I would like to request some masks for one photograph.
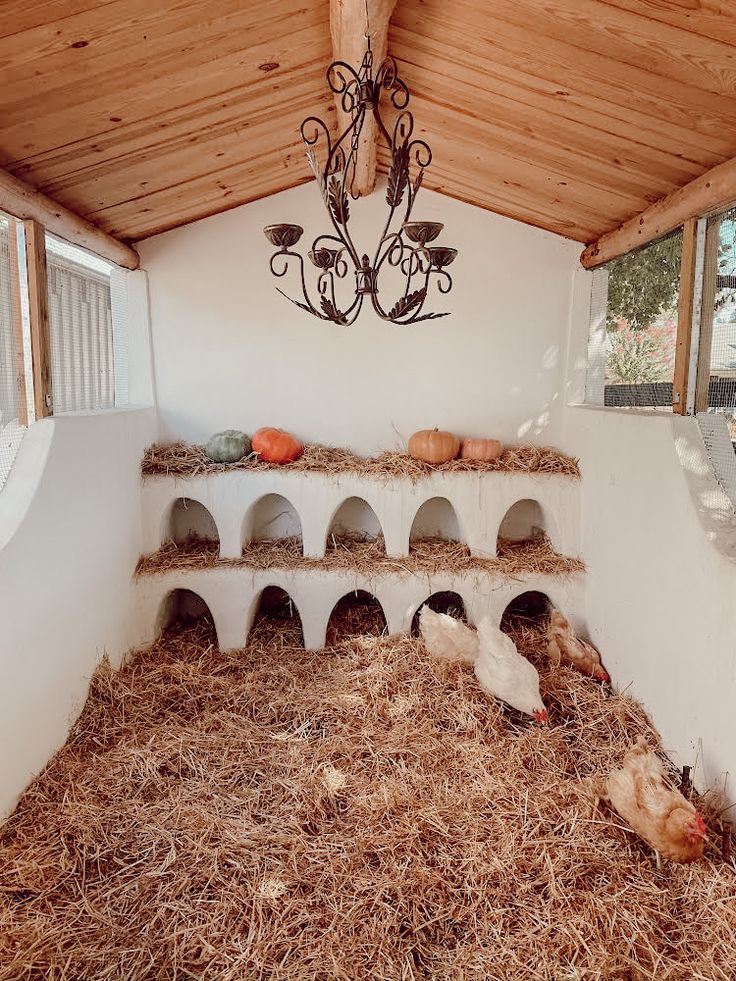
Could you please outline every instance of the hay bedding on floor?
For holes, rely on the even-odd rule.
[[[492,559],[473,556],[465,543],[434,537],[412,540],[409,557],[387,557],[383,536],[345,534],[329,536],[325,558],[311,558],[302,556],[302,541],[300,536],[253,541],[244,547],[242,557],[238,559],[220,559],[218,542],[194,537],[182,543],[167,541],[156,552],[141,557],[136,568],[136,575],[155,575],[178,569],[201,569],[233,565],[259,569],[306,569],[351,571],[369,577],[390,571],[401,575],[480,572],[494,573],[513,579],[532,574],[568,577],[586,570],[582,559],[557,554],[546,536],[520,541],[499,539],[498,556]]]
[[[145,451],[140,470],[144,477],[160,475],[188,477],[239,470],[252,470],[277,469],[301,472],[318,472],[338,476],[345,473],[388,479],[407,477],[415,481],[436,472],[518,472],[556,474],[576,479],[580,477],[579,462],[555,448],[526,445],[507,447],[496,461],[486,462],[458,459],[434,466],[413,459],[405,453],[387,450],[375,457],[362,457],[345,448],[328,447],[320,444],[306,444],[303,455],[296,461],[278,466],[260,460],[253,454],[234,464],[215,463],[206,456],[202,445],[180,441],[167,444],[154,444]]]
[[[85,709],[65,747],[23,797],[15,814],[0,832],[0,978],[107,979],[346,979],[432,979],[666,981],[732,979],[736,968],[736,885],[734,872],[709,848],[708,860],[694,866],[654,865],[652,853],[608,813],[591,811],[589,779],[614,765],[639,731],[657,739],[639,705],[565,669],[542,677],[552,725],[546,730],[503,711],[483,694],[468,668],[434,662],[412,638],[358,637],[313,654],[299,649],[283,620],[262,620],[245,652],[217,654],[208,624],[174,629],[149,652],[140,654],[121,672],[98,671]],[[540,636],[528,622],[512,623],[524,650],[539,652]]]

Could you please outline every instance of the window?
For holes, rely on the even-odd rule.
[[[0,490],[4,486],[27,428],[40,415],[103,410],[128,404],[127,272],[94,255],[45,232],[40,226],[0,213]],[[30,289],[47,289],[47,305],[39,301],[36,291],[30,296]],[[29,276],[27,249],[37,257]]]
[[[589,403],[617,407],[648,407],[671,411],[673,402],[673,385],[677,328],[682,231],[677,231],[639,250],[619,257],[594,272],[593,277],[586,399]]]
[[[48,234],[46,240],[53,409],[55,415],[72,412],[107,409],[127,404],[127,348],[125,326],[125,274],[104,260]]]

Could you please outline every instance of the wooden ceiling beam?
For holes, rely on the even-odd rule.
[[[128,269],[136,269],[139,265],[139,255],[134,249],[108,234],[73,212],[7,172],[0,169],[0,209],[19,219],[36,221],[47,230],[73,244],[89,250],[113,263]]]
[[[718,165],[657,201],[640,213],[588,245],[581,255],[581,264],[588,269],[594,269],[619,256],[656,240],[681,226],[689,219],[707,215],[722,210],[736,202],[736,157]]]
[[[330,25],[333,47],[333,60],[346,62],[358,73],[366,51],[366,35],[370,33],[374,75],[387,56],[388,25],[396,0],[330,0]],[[355,178],[351,187],[355,194],[369,195],[375,187],[376,167],[377,128],[372,114],[367,112],[357,153]],[[341,134],[351,123],[351,115],[343,110],[341,95],[335,95],[338,118],[338,130]]]

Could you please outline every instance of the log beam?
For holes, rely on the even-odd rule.
[[[330,25],[333,48],[333,60],[344,61],[358,72],[366,51],[366,34],[370,32],[374,76],[387,54],[388,25],[396,0],[330,0]],[[376,127],[373,115],[367,113],[357,154],[355,178],[353,184],[353,192],[366,196],[374,189],[376,177],[377,137]],[[341,97],[336,96],[338,131],[343,132],[350,123],[350,116],[342,110]]]
[[[106,233],[78,215],[49,198],[41,192],[0,168],[0,209],[18,219],[35,221],[47,230],[73,244],[89,250],[109,261],[127,269],[136,269],[139,265],[139,255],[134,249]]]
[[[736,157],[711,169],[653,204],[638,215],[630,219],[614,230],[605,234],[595,242],[587,246],[581,255],[581,264],[588,269],[593,269],[625,253],[658,239],[682,225],[689,219],[705,216],[726,208],[736,202]]]

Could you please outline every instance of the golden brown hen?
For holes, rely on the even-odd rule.
[[[660,856],[682,863],[692,862],[702,858],[706,834],[706,827],[703,819],[691,802],[669,786],[661,760],[647,747],[646,740],[640,736],[635,746],[625,757],[622,768],[612,772],[607,779],[606,795],[614,808],[636,833],[646,841]]]
[[[606,682],[610,680],[608,674],[602,666],[599,654],[591,645],[577,637],[572,627],[565,617],[556,610],[552,610],[547,631],[548,649],[547,653],[550,660],[554,665],[558,665],[562,662],[585,674]]]

